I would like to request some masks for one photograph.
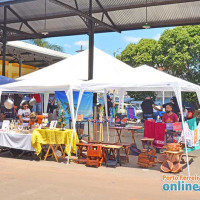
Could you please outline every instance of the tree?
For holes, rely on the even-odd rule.
[[[158,41],[153,40],[145,39],[140,40],[138,44],[129,44],[121,54],[117,58],[128,64],[133,67],[136,67],[140,65],[145,64],[155,67],[160,67],[166,72],[175,76],[194,83],[196,84],[200,84],[200,24],[195,26],[189,26],[177,27],[173,29],[169,29],[165,30]],[[195,93],[183,93],[183,100],[185,101],[197,103],[197,98]],[[137,97],[135,92],[133,97]]]
[[[136,67],[141,65],[146,64],[150,66],[154,66],[155,64],[153,60],[153,56],[157,42],[155,40],[151,39],[141,39],[138,44],[130,44],[126,47],[124,51],[122,51],[121,55],[118,55],[117,58],[129,65],[133,67]],[[128,92],[128,95],[131,97],[135,98],[135,100],[143,100],[146,94],[150,95],[154,100],[156,96],[156,93],[154,92]]]
[[[163,67],[166,72],[178,77],[182,78],[193,83],[198,84],[200,83],[200,73],[199,69],[200,65],[200,24],[195,26],[191,26],[177,27],[176,28],[164,31],[157,43],[153,59],[158,67]],[[197,104],[197,97],[195,93],[183,93],[183,100]]]
[[[199,25],[195,26],[191,26],[177,27],[176,28],[164,31],[157,43],[153,59],[157,66],[164,67],[165,71],[173,75],[184,79],[194,83],[200,83],[200,74],[199,70],[200,62],[200,26]]]
[[[132,91],[128,91],[128,95],[131,97],[135,98],[136,101],[144,100],[146,95],[149,95],[154,102],[156,98],[156,93],[155,92],[147,91],[148,92],[144,91],[140,92],[136,91],[138,92]]]
[[[57,51],[63,52],[63,48],[61,46],[54,44],[49,43],[49,42],[44,39],[32,39],[34,40],[30,40],[30,44],[31,43],[38,46],[50,49]]]
[[[141,39],[138,44],[130,44],[126,47],[124,51],[121,52],[121,55],[118,55],[117,58],[124,62],[133,67],[136,67],[141,65],[146,64],[150,66],[154,66],[155,64],[153,60],[153,56],[157,42],[155,40],[151,39]]]

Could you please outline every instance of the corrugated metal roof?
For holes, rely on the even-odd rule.
[[[64,5],[67,5],[85,14],[88,14],[89,6],[89,0],[47,0],[46,15],[45,14],[45,0],[34,0],[16,4],[11,4],[9,9],[7,11],[8,40],[27,39],[31,38],[48,37],[66,35],[75,35],[88,33],[88,29],[86,23],[87,21],[83,16],[81,20],[80,14],[72,10],[54,3],[53,2],[58,1]],[[147,5],[145,0],[93,0],[93,17],[107,24],[111,27],[115,27],[118,31],[140,29],[146,23],[146,4],[148,8],[148,24],[152,27],[160,27],[181,25],[200,24],[200,1],[190,0],[147,0]],[[102,25],[95,26],[95,32],[104,32],[113,31],[109,27],[103,26]],[[0,29],[2,28],[4,19],[4,8],[0,5]],[[49,35],[42,35],[42,31],[48,31]],[[44,30],[45,19],[46,17],[46,29]],[[31,28],[27,26],[27,22]],[[75,2],[77,2],[77,8],[75,3]],[[17,17],[14,13],[17,13]],[[0,31],[0,37],[2,32]]]

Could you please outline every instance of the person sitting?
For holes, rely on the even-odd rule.
[[[167,105],[166,106],[166,113],[163,115],[162,120],[163,123],[173,123],[178,122],[178,117],[175,113],[174,114],[172,110],[173,110],[172,106],[173,105],[169,104]]]
[[[26,126],[29,124],[30,116],[31,111],[30,110],[27,102],[25,100],[22,104],[22,109],[21,107],[18,111],[18,115],[20,123]]]
[[[30,118],[29,125],[34,126],[32,125],[38,124],[42,124],[42,122],[44,118],[44,116],[42,115],[36,115],[35,111],[34,113],[33,111],[30,115]]]
[[[153,109],[158,110],[159,110],[155,105],[153,101],[153,99],[152,101],[149,95],[148,95],[144,98],[146,99],[142,102],[141,106],[143,113],[143,119],[146,120],[149,118],[153,118]]]

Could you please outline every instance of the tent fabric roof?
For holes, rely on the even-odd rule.
[[[32,90],[36,91],[37,90],[42,92],[47,91],[52,91],[63,90],[67,87],[70,86],[75,89],[79,89],[84,82],[88,80],[88,58],[87,60],[88,53],[88,49],[82,52],[63,60],[48,67],[41,69],[19,78],[16,80],[21,80],[16,83],[5,85],[4,89],[20,90],[27,91]],[[95,81],[103,81],[107,82],[110,81],[115,82],[123,77],[125,77],[132,72],[132,67],[113,57],[94,47],[94,72],[93,76]]]
[[[147,5],[145,0],[120,0],[92,0],[93,14],[92,16],[95,23],[95,32],[123,31],[128,30],[141,29],[146,21],[146,5],[148,8],[147,13],[148,24],[152,27],[158,27],[197,24],[200,24],[200,14],[199,10],[200,6],[200,1],[194,0],[147,0]],[[89,0],[47,0],[46,15],[45,14],[45,0],[32,0],[28,1],[9,5],[7,12],[7,29],[8,33],[7,38],[9,40],[15,40],[35,38],[68,35],[88,34],[87,20],[84,14],[88,15],[89,9]],[[4,8],[0,5],[0,37],[1,39],[4,17]],[[42,35],[43,31],[50,33],[46,35]],[[45,18],[46,20],[46,28],[44,31]]]
[[[86,89],[90,88],[90,90],[95,91],[100,89],[122,89],[125,91],[173,91],[175,87],[180,87],[181,91],[192,92],[200,91],[200,86],[168,74],[162,71],[156,69],[152,67],[145,65],[141,65],[143,66],[137,67],[132,69],[132,72],[125,77],[123,77],[117,81],[113,82],[112,81],[112,80],[105,82],[107,81],[98,81],[92,80],[82,84],[82,87]]]
[[[45,68],[26,75],[19,78],[17,79],[20,80],[28,79],[31,80],[37,80],[42,79],[49,80],[53,81],[54,79],[63,80],[70,78],[77,80],[87,81],[88,79],[88,50],[86,50],[82,52],[56,63]],[[94,47],[94,60],[93,79],[96,81],[109,81],[109,80],[113,81],[122,77],[122,76],[126,76],[132,71],[132,67],[126,64],[112,56],[107,54],[104,52]]]
[[[101,91],[105,89],[122,89],[125,91],[173,91],[175,87],[179,87],[183,91],[200,91],[200,86],[194,84],[189,82],[173,76],[149,66],[145,65],[135,68],[133,68],[112,56],[107,54],[100,50],[94,47],[94,77],[92,81],[87,81],[88,73],[88,61],[87,57],[88,53],[88,50],[86,50],[50,66],[42,69],[21,77],[16,80],[22,80],[15,83],[4,85],[1,88],[8,90],[16,90],[20,91],[51,92],[64,90],[70,87],[77,90],[83,88],[88,91],[95,91],[93,92]]]

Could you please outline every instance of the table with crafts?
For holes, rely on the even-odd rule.
[[[71,139],[73,131],[72,129],[59,130],[61,129],[34,129],[33,133],[32,134],[32,145],[35,150],[37,155],[38,155],[41,153],[43,144],[44,145],[48,145],[48,149],[46,154],[45,157],[45,161],[49,155],[50,156],[49,152],[52,150],[53,158],[54,156],[57,162],[58,160],[58,156],[56,155],[56,151],[58,147],[59,147],[62,153],[62,156],[60,157],[64,157],[66,152],[68,155],[70,148]],[[76,153],[76,141],[78,144],[79,140],[79,139],[76,132],[75,137],[74,136],[73,139],[71,150],[71,153]],[[63,144],[64,146],[64,151],[63,148]]]
[[[135,136],[135,130],[143,129],[142,128],[142,126],[133,126],[129,127],[110,127],[110,129],[112,129],[116,130],[118,138],[118,143],[121,143],[122,142],[121,139],[122,130],[126,130],[127,132],[130,131],[132,135],[131,140],[131,144],[132,144],[136,145]]]
[[[26,131],[12,130],[6,131],[1,129],[0,132],[0,146],[3,147],[17,149],[29,151],[35,151],[35,150],[32,145],[32,134],[28,134],[28,130],[26,133]]]

